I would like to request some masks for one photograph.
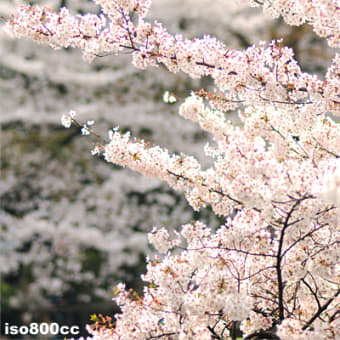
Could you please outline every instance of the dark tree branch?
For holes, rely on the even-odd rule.
[[[280,338],[274,334],[270,332],[264,331],[257,331],[249,335],[242,339],[245,340],[256,340],[265,339],[276,340],[280,340]]]
[[[303,326],[302,330],[306,330],[322,313],[323,312],[324,312],[333,301],[340,293],[340,288],[339,288],[333,297],[332,297],[322,306],[318,310],[310,320]]]
[[[314,297],[319,309],[321,308],[321,305],[319,299],[317,295],[317,292],[313,290],[311,286],[309,284],[305,279],[302,279],[302,281],[307,287]]]
[[[279,241],[279,246],[277,254],[276,268],[278,285],[278,295],[279,317],[281,323],[285,318],[284,311],[283,297],[284,285],[282,275],[281,264],[283,257],[283,246],[285,234],[290,224],[289,221],[293,213],[300,204],[303,201],[311,197],[309,196],[302,196],[302,197],[298,199],[297,198],[295,202],[291,207],[291,208],[287,213],[282,229]]]

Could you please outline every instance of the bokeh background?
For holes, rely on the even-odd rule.
[[[196,156],[204,166],[209,166],[210,160],[204,157],[203,148],[210,138],[194,124],[181,118],[176,114],[181,100],[190,94],[190,90],[211,89],[211,79],[191,80],[183,74],[169,74],[162,66],[144,71],[136,70],[131,64],[129,55],[99,58],[89,65],[82,61],[80,51],[68,49],[56,51],[29,41],[10,39],[1,29],[0,34],[0,105],[1,140],[0,226],[1,306],[2,327],[5,322],[24,326],[32,322],[57,322],[61,325],[79,325],[85,335],[85,327],[93,313],[113,314],[117,311],[112,299],[112,287],[122,280],[138,291],[143,287],[139,274],[144,273],[144,257],[153,255],[154,251],[148,245],[146,233],[154,226],[163,226],[173,230],[194,219],[201,219],[213,229],[222,223],[208,208],[195,214],[180,193],[175,193],[158,180],[145,178],[127,169],[122,169],[106,163],[99,157],[91,156],[92,143],[101,142],[94,137],[83,137],[77,127],[66,129],[60,125],[60,116],[71,109],[75,110],[80,121],[95,120],[95,130],[105,138],[109,129],[119,125],[122,130],[130,130],[134,135],[167,148],[172,152],[182,152]],[[273,20],[260,9],[247,7],[246,1],[208,0],[154,0],[149,18],[162,22],[172,34],[179,33],[188,38],[212,35],[224,41],[228,48],[243,49],[262,40],[270,41],[282,37],[285,44],[293,48],[303,70],[322,75],[331,62],[334,50],[329,49],[324,41],[317,38],[310,26],[290,27],[279,20]],[[1,25],[14,12],[16,7],[24,3],[46,5],[56,10],[63,6],[68,6],[73,14],[100,13],[100,8],[90,0],[38,0],[34,1],[0,0]],[[165,90],[175,93],[179,100],[174,104],[167,104],[162,101]],[[229,119],[237,121],[237,112],[228,112]]]

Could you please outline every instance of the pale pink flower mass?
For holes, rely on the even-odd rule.
[[[215,231],[198,221],[182,226],[181,233],[172,237],[165,228],[154,228],[148,239],[163,256],[147,262],[147,273],[142,277],[148,283],[141,298],[125,290],[124,284],[118,286],[115,298],[123,313],[116,315],[116,323],[113,329],[89,328],[95,339],[234,339],[233,326],[240,320],[244,337],[274,333],[282,339],[339,339],[340,271],[340,224],[339,215],[340,193],[340,124],[330,117],[340,117],[340,55],[336,54],[324,78],[303,72],[294,57],[293,50],[279,41],[261,42],[242,51],[230,49],[222,42],[208,35],[190,40],[180,35],[171,35],[161,23],[146,21],[151,0],[95,0],[102,9],[102,15],[91,14],[72,16],[65,7],[56,13],[47,8],[28,6],[20,8],[7,25],[7,31],[19,38],[24,37],[55,48],[81,48],[85,60],[91,62],[95,57],[131,51],[133,66],[142,69],[164,65],[170,73],[183,72],[192,78],[212,77],[215,88],[213,94],[202,90],[194,92],[180,105],[179,114],[184,118],[199,123],[202,128],[212,134],[213,142],[205,148],[206,154],[215,160],[211,168],[203,169],[197,159],[184,153],[172,154],[165,148],[153,146],[115,128],[109,132],[110,141],[103,147],[105,161],[136,170],[145,176],[162,179],[174,189],[182,191],[194,210],[209,206],[227,221]],[[316,35],[327,39],[330,46],[340,48],[340,4],[338,0],[248,1],[251,6],[263,6],[263,10],[275,18],[281,16],[289,25],[311,24]],[[225,112],[239,109],[240,124],[236,125],[225,118]],[[62,122],[65,127],[71,126],[72,116],[63,115]],[[89,122],[83,126],[83,134],[89,134]],[[102,152],[97,146],[92,153]]]

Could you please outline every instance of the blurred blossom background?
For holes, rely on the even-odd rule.
[[[162,226],[172,230],[198,218],[214,229],[224,222],[207,209],[195,214],[180,193],[175,193],[158,180],[145,178],[134,172],[105,163],[99,156],[91,156],[92,144],[101,141],[92,136],[84,138],[77,127],[66,129],[59,124],[62,114],[75,109],[79,121],[95,120],[94,130],[106,138],[109,129],[119,125],[122,130],[168,149],[172,152],[183,152],[197,157],[205,167],[212,161],[204,157],[203,148],[210,138],[192,122],[184,120],[177,115],[178,106],[191,90],[211,89],[211,79],[192,80],[181,74],[169,74],[162,66],[144,71],[137,70],[131,65],[130,55],[99,57],[91,64],[83,63],[80,51],[68,49],[55,51],[45,46],[39,46],[30,41],[10,39],[2,29],[0,35],[0,74],[1,170],[0,195],[1,199],[0,222],[1,309],[2,323],[22,325],[32,322],[57,322],[61,325],[80,325],[82,336],[92,313],[112,314],[118,311],[112,301],[112,287],[122,280],[135,289],[142,290],[140,274],[144,272],[144,258],[153,254],[154,250],[147,243],[147,233],[155,226]],[[335,50],[329,49],[325,41],[316,37],[310,26],[291,27],[278,20],[273,20],[260,9],[247,7],[247,0],[232,2],[225,0],[154,0],[148,20],[158,20],[174,34],[179,33],[188,38],[212,35],[223,41],[231,49],[243,49],[258,42],[282,38],[284,44],[292,47],[303,70],[321,75],[331,62]],[[47,5],[56,10],[66,5],[73,14],[100,13],[100,8],[90,0],[0,0],[1,24],[20,4]],[[163,96],[167,90],[176,95],[177,103],[164,103]],[[228,118],[237,123],[237,112],[227,112]]]

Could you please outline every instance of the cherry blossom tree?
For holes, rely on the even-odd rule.
[[[3,204],[0,219],[2,231],[0,260],[4,275],[3,309],[26,323],[33,316],[39,321],[39,311],[56,310],[72,301],[73,309],[80,308],[85,302],[90,312],[92,304],[101,299],[108,301],[111,295],[111,286],[120,279],[132,284],[136,279],[130,275],[136,267],[142,266],[141,256],[150,253],[145,233],[152,225],[177,226],[197,217],[214,229],[218,222],[209,209],[193,213],[183,198],[156,179],[146,180],[133,173],[88,158],[88,140],[77,135],[76,128],[64,131],[58,124],[60,112],[72,106],[83,119],[95,119],[98,129],[112,124],[112,116],[125,132],[128,128],[135,135],[157,144],[166,146],[172,152],[180,150],[198,158],[203,167],[211,163],[204,156],[203,143],[207,135],[198,125],[175,114],[179,105],[162,103],[162,95],[167,88],[182,96],[192,88],[211,87],[210,79],[189,79],[182,73],[172,74],[163,69],[136,70],[129,62],[129,58],[98,58],[91,64],[79,63],[79,50],[62,49],[55,53],[46,46],[37,47],[26,39],[14,40],[0,30],[0,96],[3,109],[0,116],[2,127],[2,179],[0,186],[0,198]],[[324,40],[316,40],[309,25],[303,25],[297,30],[263,15],[260,8],[249,8],[245,2],[232,4],[217,0],[213,4],[204,0],[170,0],[159,0],[154,3],[147,17],[161,20],[171,32],[182,32],[187,37],[200,36],[207,32],[226,42],[230,48],[243,48],[261,40],[284,37],[306,70],[322,72],[333,53]],[[52,7],[56,11],[66,5],[72,13],[100,13],[100,7],[91,1],[69,0],[34,0],[29,4]],[[23,1],[2,0],[0,6],[0,14],[2,23]],[[234,111],[228,114],[233,121],[237,117]],[[64,177],[65,167],[69,175]]]
[[[110,305],[111,287],[118,280],[124,280],[133,285],[136,279],[132,274],[136,267],[144,266],[141,259],[150,252],[145,231],[155,224],[178,226],[198,216],[190,208],[181,195],[172,191],[158,179],[146,181],[135,173],[125,171],[88,157],[89,141],[78,135],[76,128],[65,131],[59,124],[60,113],[67,107],[74,107],[82,118],[94,118],[104,128],[114,119],[115,123],[141,137],[145,137],[174,151],[181,145],[182,151],[195,155],[201,162],[205,162],[201,145],[207,136],[192,121],[183,121],[176,113],[177,105],[162,103],[162,94],[167,87],[177,93],[185,93],[188,89],[201,86],[199,80],[189,80],[183,75],[149,70],[147,77],[143,70],[137,71],[127,58],[99,58],[92,64],[80,63],[78,50],[63,49],[54,54],[48,47],[37,47],[26,40],[13,40],[0,29],[0,95],[2,106],[0,118],[2,126],[1,143],[2,180],[0,186],[1,214],[0,260],[3,276],[2,306],[4,315],[15,314],[15,322],[28,322],[33,316],[37,322],[46,310],[63,311],[72,302],[72,309],[83,309],[83,304],[87,302],[87,310],[92,311],[91,305],[101,300]],[[264,22],[259,10],[249,12],[246,5],[229,7],[221,2],[209,7],[209,11],[192,11],[193,0],[162,0],[154,4],[150,15],[163,21],[173,31],[179,29],[187,36],[209,32],[221,37],[236,48],[260,39],[271,39],[266,35],[274,30],[268,17]],[[30,4],[51,6],[55,11],[66,4],[73,13],[98,12],[98,6],[91,1],[75,0],[34,0]],[[0,6],[0,22],[10,15],[22,1],[2,0]],[[219,225],[212,212],[203,210],[198,215],[211,227]],[[220,16],[222,7],[228,8],[228,15]],[[218,25],[211,18],[217,16],[222,17]],[[136,118],[135,111],[140,107],[144,108]],[[207,6],[207,0],[200,0],[200,6]],[[168,124],[174,127],[175,133],[168,129]],[[308,35],[302,40],[308,44]],[[316,66],[315,59],[312,63],[305,63]],[[244,20],[244,10],[248,16]],[[262,26],[256,25],[260,19]],[[68,176],[64,175],[66,167]]]
[[[71,15],[65,7],[55,12],[46,7],[22,6],[8,23],[7,31],[18,38],[25,37],[54,48],[80,48],[86,61],[91,62],[96,58],[131,52],[133,65],[140,69],[163,66],[171,73],[181,72],[192,78],[210,77],[214,83],[214,91],[202,89],[193,92],[180,104],[179,115],[195,122],[212,135],[213,141],[204,148],[205,154],[213,159],[212,167],[204,168],[196,158],[185,153],[170,154],[168,150],[122,132],[117,127],[109,131],[109,139],[94,147],[92,154],[102,154],[107,162],[129,167],[148,177],[161,179],[175,190],[182,191],[194,211],[210,206],[216,214],[225,218],[225,223],[215,231],[199,221],[183,225],[180,232],[170,232],[163,227],[155,228],[149,233],[149,240],[162,255],[147,261],[147,273],[142,277],[146,283],[142,297],[119,284],[113,293],[122,313],[116,315],[113,325],[109,318],[97,320],[88,328],[96,339],[235,339],[238,323],[243,333],[243,339],[267,338],[278,339],[340,339],[340,267],[339,263],[340,147],[340,127],[333,117],[340,117],[340,55],[336,54],[324,77],[302,71],[291,50],[282,41],[262,42],[243,50],[229,48],[221,41],[208,35],[190,40],[179,34],[173,35],[160,23],[146,21],[151,0],[94,0],[103,9],[100,14]],[[239,1],[239,5],[262,6],[264,11],[274,17],[280,16],[290,25],[300,25],[307,22],[318,36],[325,38],[331,48],[340,48],[340,5],[338,0],[263,1]],[[66,128],[72,124],[81,125],[83,134],[91,134],[93,122],[80,123],[72,111],[61,119]],[[234,124],[225,118],[225,113],[239,109],[240,124]]]

